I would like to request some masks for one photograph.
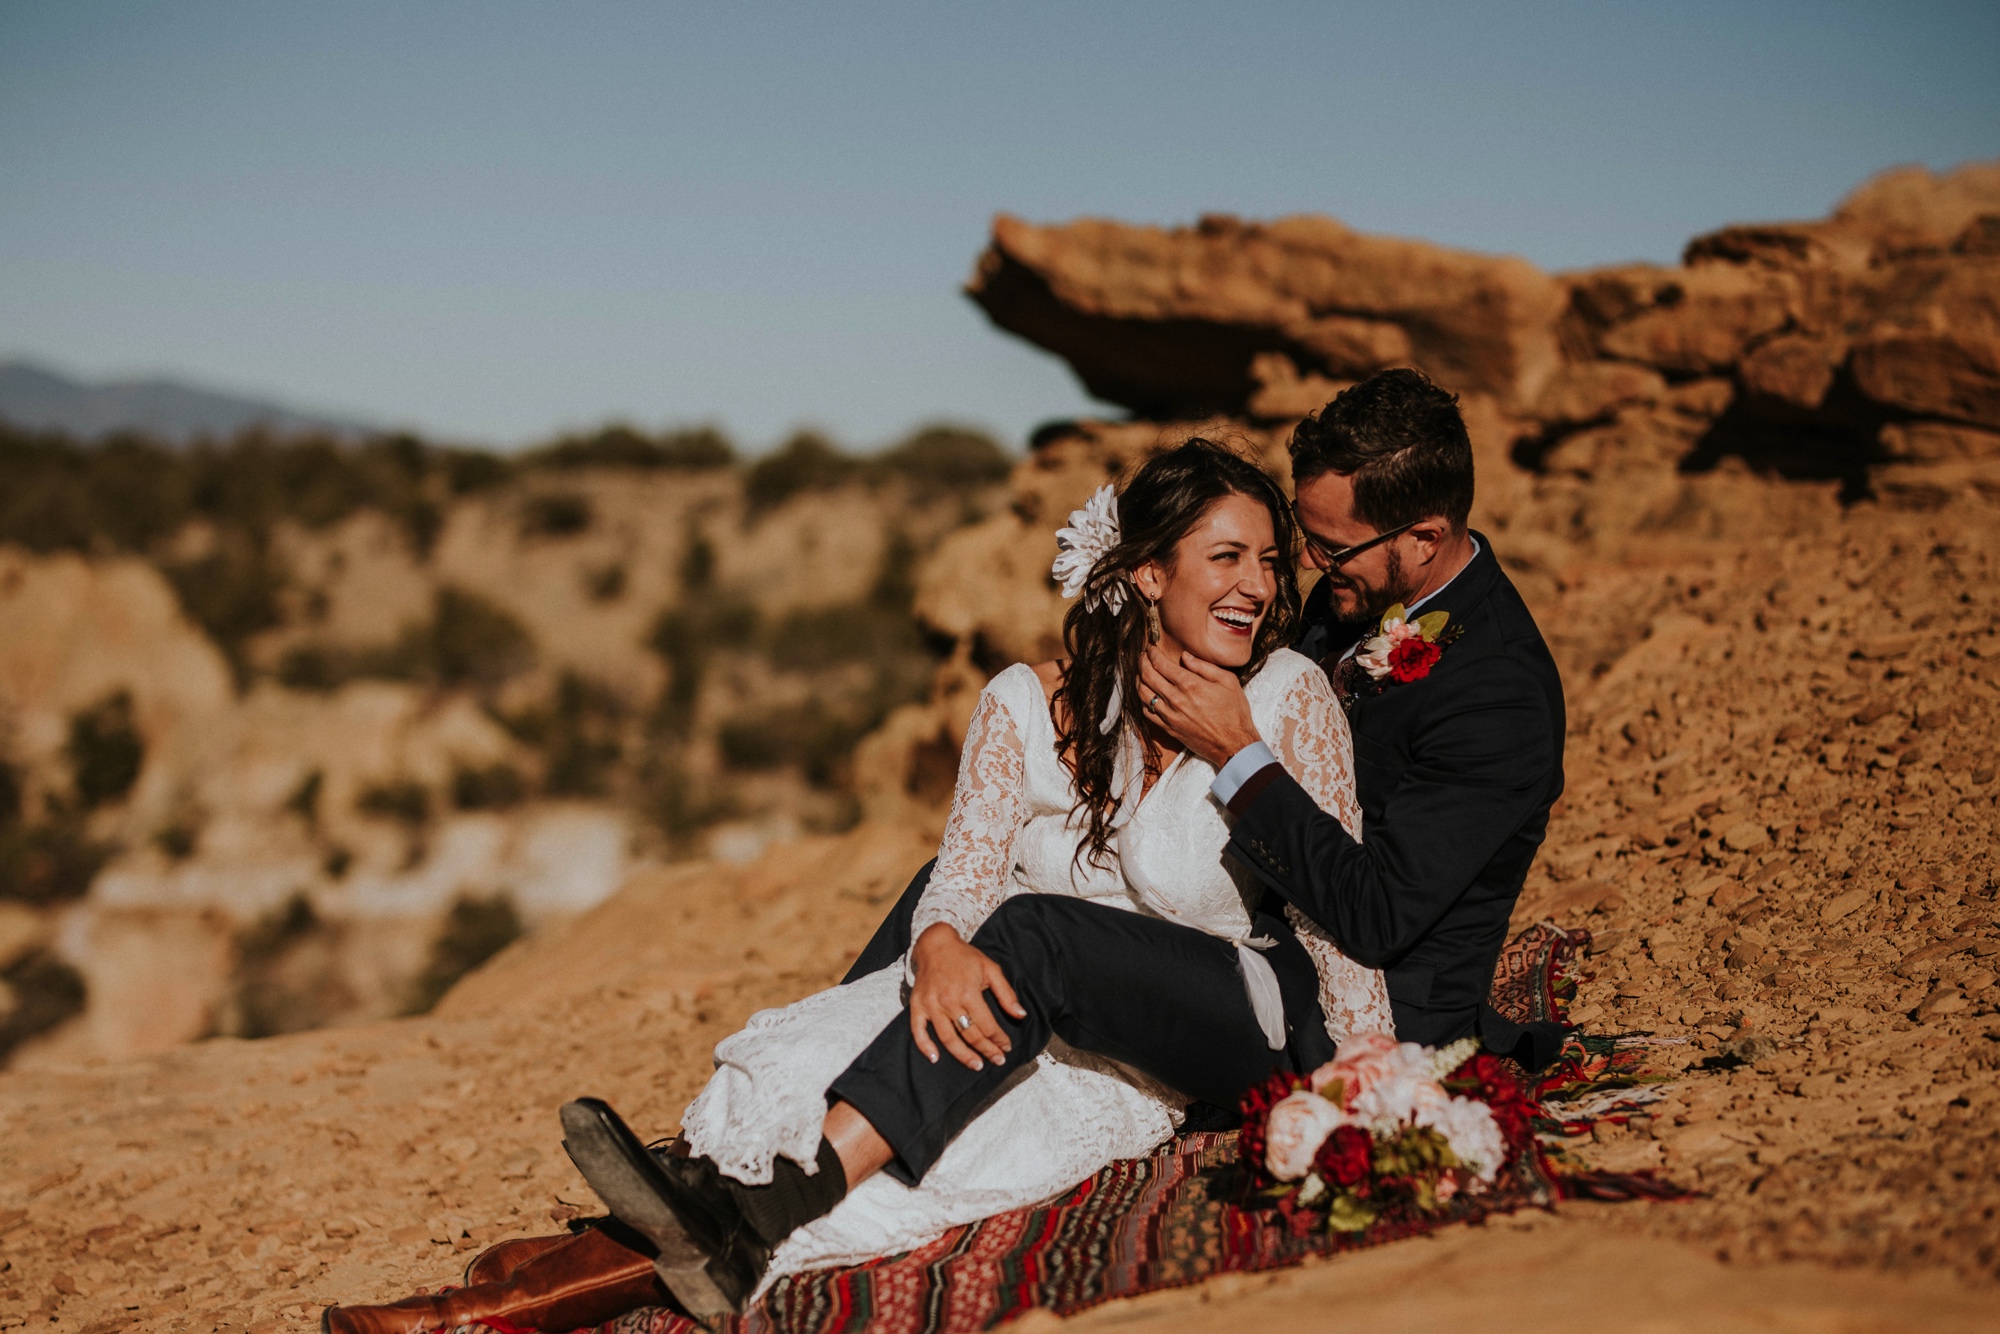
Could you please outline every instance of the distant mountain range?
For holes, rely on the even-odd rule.
[[[23,360],[0,361],[0,418],[29,429],[56,430],[87,439],[122,430],[138,431],[180,443],[202,434],[221,436],[258,424],[286,431],[319,430],[345,436],[362,435],[374,429],[364,423],[297,412],[271,403],[193,387],[168,379],[138,379],[85,383]]]

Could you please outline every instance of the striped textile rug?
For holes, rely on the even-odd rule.
[[[1237,1135],[1226,1132],[1186,1135],[1150,1158],[1117,1161],[1057,1200],[962,1227],[915,1251],[856,1267],[812,1272],[783,1278],[749,1314],[721,1326],[733,1334],[826,1334],[865,1330],[891,1334],[950,1334],[986,1330],[1038,1307],[1064,1315],[1119,1297],[1193,1284],[1211,1276],[1283,1268],[1313,1256],[1368,1246],[1548,1200],[1552,1190],[1535,1163],[1518,1164],[1481,1197],[1460,1196],[1449,1213],[1420,1225],[1380,1226],[1358,1235],[1294,1230],[1276,1210],[1244,1209],[1229,1201]],[[636,1311],[604,1327],[604,1334],[694,1334],[700,1327],[665,1309]]]

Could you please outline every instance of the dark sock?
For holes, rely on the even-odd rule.
[[[816,1159],[817,1174],[808,1175],[804,1169],[783,1155],[775,1157],[773,1179],[769,1185],[745,1185],[727,1177],[722,1179],[745,1219],[765,1242],[774,1248],[793,1232],[825,1216],[843,1199],[847,1191],[845,1171],[832,1144],[822,1136]]]

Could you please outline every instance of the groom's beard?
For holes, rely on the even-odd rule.
[[[1406,578],[1399,552],[1392,547],[1387,553],[1383,583],[1378,587],[1365,587],[1331,573],[1324,576],[1359,594],[1359,604],[1353,611],[1342,613],[1337,620],[1346,625],[1375,625],[1388,609],[1399,604],[1407,605],[1416,590],[1414,584]]]

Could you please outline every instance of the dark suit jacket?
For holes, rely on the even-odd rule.
[[[1516,1027],[1484,1004],[1513,907],[1563,784],[1564,704],[1556,666],[1532,617],[1481,535],[1479,555],[1422,611],[1444,610],[1462,631],[1424,679],[1361,695],[1350,712],[1364,838],[1358,844],[1275,763],[1251,777],[1230,803],[1236,818],[1230,849],[1276,892],[1327,931],[1350,958],[1384,970],[1400,1038],[1436,1045],[1478,1032],[1489,1047],[1539,1067],[1554,1057],[1560,1038],[1552,1026]],[[1323,587],[1309,601],[1301,648],[1330,667],[1363,630],[1329,621]]]

